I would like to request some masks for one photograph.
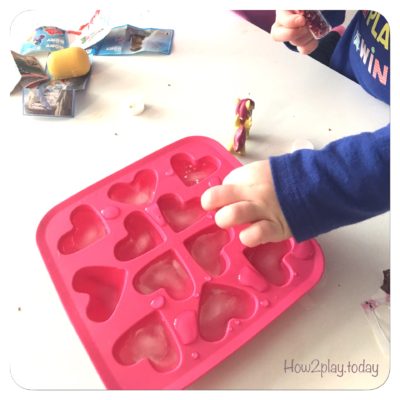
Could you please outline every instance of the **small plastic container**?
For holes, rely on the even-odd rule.
[[[293,239],[246,249],[239,240],[239,228],[224,230],[215,225],[214,214],[202,210],[199,197],[209,187],[220,183],[231,170],[242,164],[220,144],[206,137],[187,137],[157,151],[76,194],[50,210],[42,220],[37,231],[37,244],[66,311],[107,389],[182,389],[214,367],[262,330],[318,282],[323,272],[323,255],[315,239],[296,244]]]
[[[318,40],[324,37],[331,31],[332,27],[319,10],[301,10],[300,12],[305,18],[307,22],[307,25],[314,38]]]
[[[58,50],[50,53],[47,60],[47,70],[53,79],[66,79],[78,77],[85,75],[88,73],[91,67],[91,63],[88,55],[85,50],[79,47],[71,47]]]

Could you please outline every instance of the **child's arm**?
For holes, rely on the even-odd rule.
[[[298,241],[304,240],[339,227],[355,223],[372,217],[389,210],[390,204],[390,124],[374,132],[366,132],[336,140],[320,150],[303,150],[293,153],[271,158],[270,163],[275,187],[280,204],[293,234]]]
[[[364,133],[343,138],[331,143],[321,150],[302,150],[289,154],[273,157],[269,160],[254,162],[238,168],[230,173],[224,180],[223,184],[208,189],[201,198],[202,206],[207,210],[219,209],[215,217],[216,224],[222,228],[249,223],[251,224],[240,232],[240,239],[245,246],[253,247],[264,242],[284,240],[292,235],[299,241],[305,240],[339,227],[361,221],[387,211],[389,207],[390,136],[389,138],[389,125],[373,133]]]

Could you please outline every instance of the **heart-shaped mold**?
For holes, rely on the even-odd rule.
[[[244,250],[244,254],[249,261],[258,272],[265,277],[267,281],[276,286],[281,286],[287,283],[290,277],[289,271],[282,263],[282,259],[291,249],[290,243],[287,239],[287,241],[272,243],[266,243],[253,248],[247,248]]]
[[[170,297],[177,300],[183,299],[189,297],[193,290],[193,286],[192,282],[184,268],[172,251],[169,251],[147,265],[136,275],[133,284],[137,291],[143,294],[149,294],[161,288],[164,288]]]
[[[109,198],[115,201],[134,205],[138,206],[148,204],[152,201],[155,192],[157,179],[156,178],[156,174],[151,170],[142,170],[136,174],[132,182],[128,183],[116,183],[109,189],[108,194]]]
[[[221,363],[267,326],[315,285],[323,272],[323,254],[317,242],[295,244],[293,238],[284,243],[271,244],[248,250],[238,242],[236,229],[220,229],[214,222],[214,211],[200,216],[199,203],[190,202],[209,187],[220,184],[223,177],[240,163],[218,143],[205,137],[190,137],[170,145],[97,182],[59,204],[46,215],[38,227],[36,239],[41,254],[67,313],[103,382],[108,389],[183,389]]]
[[[106,235],[106,229],[101,219],[95,211],[90,207],[86,205],[81,205],[73,210],[70,216],[70,220],[72,224],[72,229],[61,237],[58,242],[58,250],[65,255],[74,253],[84,248],[97,241]]]
[[[187,154],[183,153],[174,155],[171,159],[171,165],[175,172],[179,177],[185,185],[190,186],[197,184],[204,179],[211,175],[218,167],[218,161],[214,157],[208,156],[203,157],[197,160],[195,160]]]
[[[208,228],[196,234],[185,241],[185,246],[196,261],[203,269],[212,275],[215,276],[221,275],[224,271],[226,267],[226,263],[221,254],[221,250],[230,240],[228,232],[214,225],[210,228]]]
[[[165,372],[172,370],[178,365],[180,357],[177,346],[171,334],[164,324],[158,312],[154,312],[138,322],[125,332],[116,342],[113,347],[113,355],[118,362],[123,365],[132,365],[143,359],[148,359],[150,363],[156,371]]]
[[[109,319],[113,313],[119,301],[125,281],[125,271],[114,267],[94,266],[80,269],[74,276],[72,284],[75,291],[89,294],[89,301],[86,312],[89,319],[96,322],[103,322]]]
[[[244,291],[234,287],[209,283],[204,285],[201,294],[199,306],[199,317],[198,321],[199,327],[199,333],[204,340],[213,342],[221,339],[224,337],[228,327],[228,322],[232,319],[247,319],[254,313],[255,307],[255,302],[254,298]]]
[[[114,249],[114,253],[116,258],[121,261],[127,261],[135,258],[142,254],[144,254],[158,245],[162,242],[162,238],[157,230],[141,212],[136,211],[129,214],[126,218],[124,222],[125,227],[128,232],[128,235],[117,243]]]
[[[167,194],[159,197],[158,204],[159,208],[163,216],[167,222],[176,233],[186,228],[191,225],[205,214],[205,212],[201,205],[199,196],[184,202],[175,194]]]

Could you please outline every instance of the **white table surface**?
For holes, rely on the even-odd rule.
[[[240,159],[245,163],[289,151],[292,142],[297,138],[309,139],[317,149],[341,136],[379,128],[389,121],[389,107],[368,95],[360,86],[309,58],[295,54],[273,41],[267,33],[227,11],[219,11],[212,15],[201,10],[179,14],[165,10],[144,9],[114,17],[116,23],[128,23],[142,27],[171,28],[175,30],[172,55],[142,55],[114,58],[96,57],[88,89],[78,94],[77,113],[73,119],[41,118],[22,116],[21,94],[10,97],[8,112],[14,128],[1,136],[2,164],[2,184],[9,195],[1,197],[3,244],[8,271],[12,271],[13,295],[9,300],[13,341],[11,349],[10,371],[15,382],[22,387],[32,389],[100,389],[104,387],[64,310],[36,245],[35,234],[39,222],[48,210],[71,195],[169,143],[189,135],[205,135],[226,144],[233,133],[235,98],[249,96],[254,99],[253,126],[246,156]],[[389,267],[389,213],[318,237],[326,258],[326,272],[316,287],[242,348],[187,389],[376,388],[386,381],[390,360],[377,342],[360,304],[377,292],[382,281],[382,270]],[[362,363],[379,364],[378,377],[365,373],[351,373],[340,377],[332,373],[292,373],[284,371],[285,361],[305,364],[318,360],[322,363]],[[144,96],[147,109],[142,115],[135,117],[129,114],[129,101],[137,94]]]

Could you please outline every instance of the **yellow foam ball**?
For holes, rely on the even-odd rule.
[[[50,75],[55,79],[64,79],[82,76],[88,73],[90,69],[90,62],[89,57],[85,50],[79,47],[70,47],[50,53],[47,62],[47,68]]]

